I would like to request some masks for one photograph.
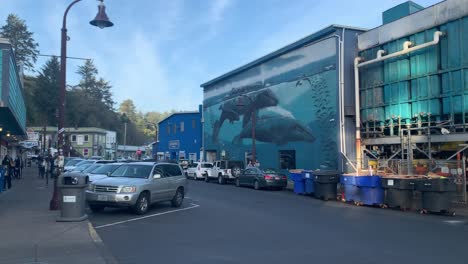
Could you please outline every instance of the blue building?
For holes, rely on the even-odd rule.
[[[0,156],[3,157],[8,150],[12,156],[16,156],[18,142],[26,138],[26,108],[24,100],[20,69],[18,68],[13,49],[7,39],[0,38]]]
[[[199,105],[198,111],[184,112],[178,112],[172,114],[158,123],[158,142],[153,150],[153,156],[160,160],[173,160],[186,159],[194,161],[202,159],[201,153],[202,149],[202,105]]]

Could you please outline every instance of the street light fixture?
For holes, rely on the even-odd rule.
[[[59,151],[63,149],[64,140],[63,142],[64,115],[65,105],[66,81],[66,76],[67,42],[68,39],[67,34],[66,21],[67,15],[72,6],[81,1],[82,0],[74,0],[66,9],[63,16],[63,22],[61,32],[61,48],[60,71],[59,96],[58,114],[59,118],[58,127],[59,134],[58,135],[58,145]],[[105,12],[105,7],[103,3],[104,0],[97,0],[101,2],[98,7],[98,13],[94,20],[90,21],[91,25],[101,28],[114,26],[112,22],[110,22]],[[54,183],[54,189],[53,196],[50,202],[49,210],[58,210],[59,206],[58,194],[57,189],[57,179],[58,175],[55,176]]]

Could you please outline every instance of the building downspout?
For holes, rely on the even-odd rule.
[[[354,61],[355,88],[355,100],[356,122],[356,141],[357,171],[359,175],[362,166],[361,147],[360,124],[360,108],[359,93],[360,89],[359,84],[359,67],[365,66],[371,64],[381,61],[400,56],[418,50],[431,46],[439,44],[440,37],[444,36],[444,33],[440,31],[436,31],[433,36],[433,40],[416,46],[412,47],[412,42],[406,40],[403,44],[403,50],[384,56],[385,52],[384,50],[378,50],[376,59],[371,60],[360,63],[358,63],[364,59],[360,57],[356,57]]]
[[[362,167],[361,154],[361,146],[360,125],[360,103],[359,99],[360,95],[359,78],[359,62],[363,59],[360,57],[356,57],[354,60],[354,69],[355,91],[355,106],[356,128],[356,164],[357,174],[359,174]]]

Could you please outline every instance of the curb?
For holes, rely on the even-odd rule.
[[[92,239],[94,244],[95,244],[96,248],[102,257],[106,264],[118,264],[118,262],[116,258],[111,254],[110,250],[106,247],[101,238],[96,231],[90,222],[88,220],[88,230],[89,234]]]

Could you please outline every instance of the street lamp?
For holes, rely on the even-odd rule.
[[[66,85],[66,71],[67,45],[66,41],[68,40],[67,34],[66,21],[67,15],[71,7],[82,0],[74,0],[66,9],[63,16],[63,22],[61,32],[61,48],[60,71],[59,95],[58,116],[59,114],[58,130],[58,148],[63,150],[63,137],[65,101]],[[101,28],[114,26],[112,22],[110,22],[105,12],[105,7],[102,0],[97,0],[101,2],[98,7],[98,13],[94,19],[95,20],[90,21],[91,25]],[[54,183],[54,189],[53,196],[50,202],[50,210],[58,210],[59,204],[57,189],[57,179],[58,175],[55,176]]]
[[[248,98],[250,102],[250,104],[249,104],[252,109],[250,109],[251,111],[252,132],[252,136],[251,134],[252,140],[252,161],[254,165],[256,162],[256,141],[255,134],[256,118],[256,114],[253,107],[252,108],[253,103],[253,99],[247,95],[246,96],[245,94],[241,96]],[[246,107],[246,105],[241,103],[239,103],[236,105]]]

